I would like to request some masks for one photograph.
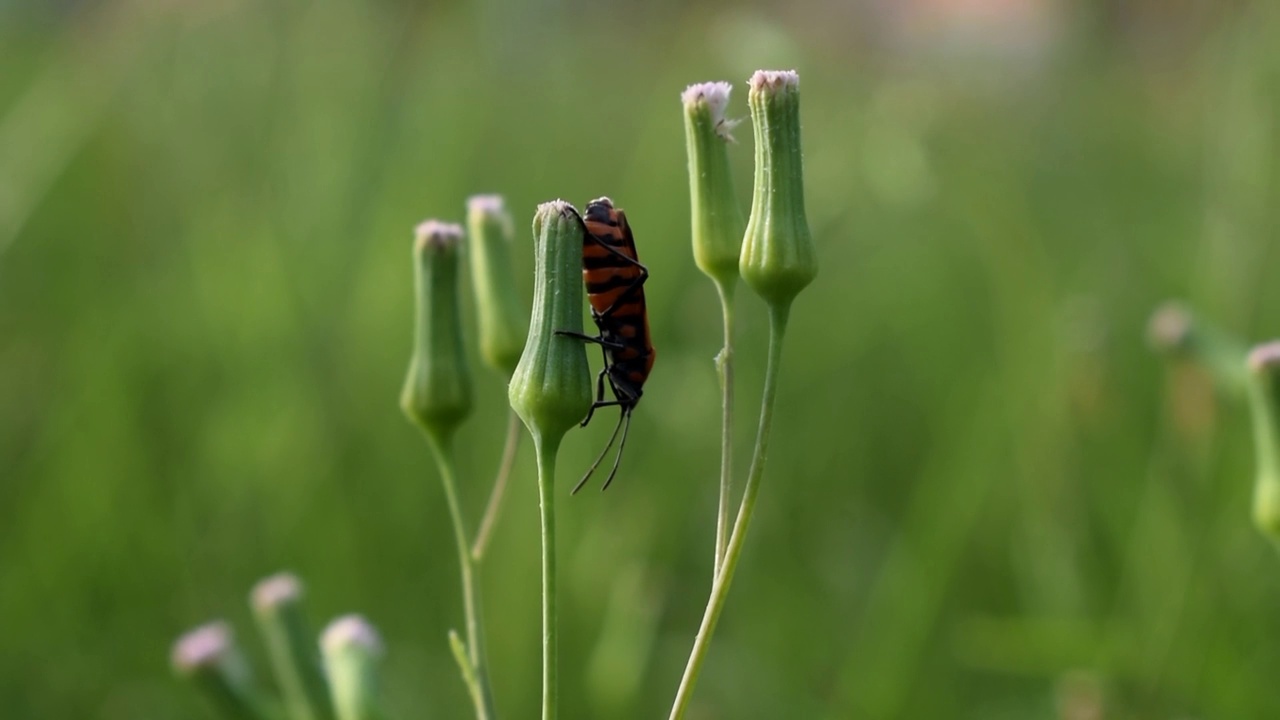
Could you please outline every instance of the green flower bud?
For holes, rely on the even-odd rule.
[[[265,715],[260,706],[253,685],[253,677],[248,665],[236,644],[230,626],[221,620],[195,628],[181,636],[174,644],[171,656],[171,664],[178,675],[191,681],[210,703],[221,717],[239,720],[261,720]]]
[[[795,71],[757,71],[751,78],[748,98],[755,138],[755,175],[752,206],[740,259],[740,272],[747,284],[771,306],[789,306],[794,297],[816,277],[817,261],[805,214],[799,114],[799,79]]]
[[[1250,402],[1254,427],[1257,468],[1253,502],[1253,518],[1256,525],[1262,532],[1274,541],[1280,542],[1280,340],[1256,346],[1248,355],[1247,364],[1250,376]]]
[[[1250,381],[1244,360],[1247,354],[1245,344],[1200,319],[1178,302],[1166,302],[1153,313],[1148,324],[1148,342],[1157,352],[1172,358],[1194,362],[1206,369],[1215,382],[1221,389],[1239,396],[1246,392]]]
[[[300,579],[289,573],[280,573],[261,580],[252,590],[250,598],[252,608],[265,641],[289,717],[295,720],[332,720],[334,716],[327,685],[320,669],[317,646],[303,610],[304,589]]]
[[[330,681],[333,703],[339,720],[376,720],[382,717],[378,701],[377,669],[383,653],[382,642],[375,628],[359,615],[351,614],[332,621],[323,633],[321,644]]]
[[[512,220],[500,195],[477,195],[468,199],[467,227],[470,238],[470,259],[473,284],[477,305],[481,357],[487,365],[509,377],[514,370],[521,356],[528,318],[517,295],[509,249],[514,235]]]
[[[693,252],[697,266],[714,281],[730,292],[737,280],[744,225],[741,209],[734,192],[726,144],[734,141],[730,133],[737,122],[725,117],[731,86],[723,81],[690,85],[682,95],[684,111],[690,186]]]
[[[434,442],[445,444],[472,410],[471,384],[463,347],[459,302],[459,257],[463,231],[458,225],[429,220],[417,226],[415,246],[416,323],[414,352],[401,396],[401,406],[406,415],[423,429]]]
[[[535,245],[535,282],[531,322],[523,353],[509,385],[509,402],[539,444],[558,445],[564,434],[583,420],[591,405],[591,381],[584,343],[579,339],[562,335],[556,331],[582,334],[583,291],[582,264],[584,229],[575,209],[565,201],[540,204],[533,222]]]

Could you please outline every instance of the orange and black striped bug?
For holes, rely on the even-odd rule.
[[[596,398],[581,425],[586,427],[596,410],[603,407],[618,406],[622,412],[607,445],[572,492],[577,493],[592,475],[612,446],[621,428],[622,438],[613,467],[601,489],[607,489],[617,472],[625,445],[632,411],[642,396],[642,388],[652,369],[655,353],[651,343],[643,286],[649,275],[647,268],[639,262],[631,229],[623,211],[615,207],[609,198],[603,197],[589,202],[581,218],[584,230],[583,253],[583,276],[593,319],[600,333],[595,337],[563,330],[558,333],[600,345],[605,364],[597,377]],[[614,400],[605,400],[605,381],[613,393]]]

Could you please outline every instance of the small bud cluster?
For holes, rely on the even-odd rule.
[[[750,78],[748,97],[755,143],[755,178],[752,207],[744,231],[739,206],[735,200],[726,148],[734,122],[725,118],[731,86],[720,81],[690,85],[683,94],[691,196],[692,237],[695,260],[699,268],[722,288],[731,288],[738,275],[771,306],[786,307],[817,275],[817,261],[805,211],[799,113],[799,77],[795,71],[759,71]]]
[[[229,623],[219,621],[200,626],[181,636],[174,644],[171,659],[175,673],[191,682],[222,717],[261,720],[278,716],[273,706],[279,705],[288,720],[378,720],[381,716],[376,697],[377,663],[383,647],[375,629],[360,616],[348,615],[331,622],[318,643],[305,620],[303,610],[304,586],[294,574],[280,573],[259,581],[248,596],[267,648],[281,697],[275,701],[259,688],[253,672],[236,643]],[[324,671],[316,649],[323,649]]]

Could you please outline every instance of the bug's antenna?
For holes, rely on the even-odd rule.
[[[621,458],[625,447],[625,443],[628,435],[631,415],[630,408],[624,408],[619,423],[622,424],[623,417],[625,420],[625,426],[623,430],[618,452],[614,464],[608,477],[602,486],[601,491],[606,490],[614,478],[620,463]],[[617,431],[615,427],[615,435]]]
[[[583,477],[570,493],[575,495],[586,483],[594,472],[598,467],[616,439],[619,431],[622,427],[624,418],[628,419],[627,425],[629,426],[629,413],[624,411],[620,417],[618,422],[608,442],[603,450],[590,467]],[[608,480],[611,481],[618,465],[616,460],[614,466]],[[625,444],[625,432],[623,438],[623,444]],[[607,487],[608,482],[604,485]],[[620,449],[619,458],[621,453]]]

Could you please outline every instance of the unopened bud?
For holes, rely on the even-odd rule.
[[[571,205],[561,200],[539,205],[533,223],[535,263],[535,280],[531,322],[523,353],[509,385],[509,402],[538,442],[556,447],[565,434],[583,419],[591,405],[591,378],[583,341],[557,332],[582,334],[583,291],[582,266],[584,231],[581,220]]]
[[[429,220],[418,226],[414,246],[416,301],[416,319],[414,352],[401,396],[401,407],[408,417],[422,428],[435,443],[446,443],[470,413],[472,406],[470,378],[464,352],[459,303],[459,260],[463,231],[459,225]]]
[[[339,720],[376,720],[381,717],[378,699],[378,668],[383,652],[383,644],[375,628],[360,615],[350,614],[332,621],[323,633],[321,644],[329,677],[333,703]]]
[[[514,231],[512,220],[501,195],[477,195],[468,199],[467,227],[470,240],[470,261],[474,293],[476,298],[481,357],[487,365],[509,377],[519,361],[527,331],[528,314],[518,296],[510,255]]]
[[[732,86],[724,82],[708,82],[689,86],[682,95],[684,112],[690,186],[693,253],[697,266],[725,290],[731,292],[737,280],[744,227],[742,212],[734,191],[726,144],[734,141],[730,133],[736,122],[725,117]]]
[[[817,260],[805,213],[799,108],[799,77],[794,71],[758,71],[751,77],[748,98],[755,142],[755,173],[752,206],[740,259],[740,272],[746,283],[771,306],[786,307],[817,275]]]

